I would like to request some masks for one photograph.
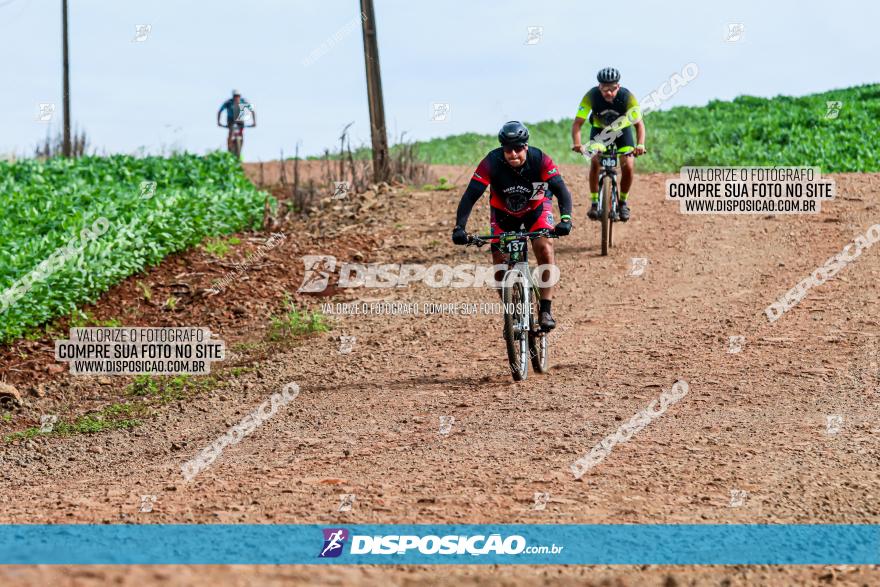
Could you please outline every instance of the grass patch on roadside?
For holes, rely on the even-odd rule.
[[[268,336],[270,341],[277,341],[311,333],[328,331],[330,328],[323,314],[301,309],[286,295],[282,313],[270,315],[270,327]]]
[[[240,244],[241,240],[236,237],[229,237],[228,239],[216,238],[210,238],[205,240],[201,247],[205,252],[215,257],[222,258],[226,256],[230,250],[231,246]]]
[[[149,408],[141,402],[133,403],[114,403],[96,412],[91,412],[77,417],[71,421],[61,420],[53,424],[51,430],[43,432],[40,427],[33,427],[4,436],[4,441],[26,440],[38,436],[54,435],[59,436],[68,436],[76,434],[91,434],[111,430],[130,429],[142,424],[141,418],[149,416]]]
[[[142,424],[145,418],[152,415],[151,403],[162,405],[175,401],[180,401],[192,398],[200,393],[214,389],[221,384],[225,376],[236,377],[256,370],[252,367],[233,367],[221,374],[194,377],[186,374],[172,376],[164,376],[138,375],[124,390],[124,394],[130,401],[114,403],[100,410],[86,413],[71,420],[59,419],[50,430],[43,432],[39,426],[33,427],[3,436],[5,442],[30,439],[39,436],[69,436],[77,434],[92,434],[111,430],[132,429]],[[12,422],[12,413],[6,412],[0,418],[5,423]]]
[[[70,314],[69,326],[72,328],[99,327],[104,327],[117,328],[122,326],[122,321],[116,318],[112,318],[105,320],[98,320],[88,311],[83,311],[77,308]]]
[[[200,392],[212,389],[219,383],[219,376],[209,375],[197,378],[184,374],[173,376],[158,376],[142,375],[136,376],[133,382],[126,387],[125,392],[127,396],[149,399],[156,399],[163,404],[173,401],[183,400],[192,397]]]
[[[261,348],[261,344],[257,342],[240,342],[232,345],[231,350],[234,352],[245,353],[257,350]]]
[[[422,190],[433,191],[450,191],[456,189],[456,186],[447,182],[449,181],[444,177],[440,177],[437,184],[426,184],[422,186]]]

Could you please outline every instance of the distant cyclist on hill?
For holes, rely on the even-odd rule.
[[[547,228],[561,236],[568,235],[572,228],[571,220],[572,202],[571,195],[556,165],[550,157],[537,148],[528,146],[529,131],[521,122],[512,121],[503,125],[498,135],[501,147],[490,151],[476,169],[459,203],[452,239],[455,244],[465,245],[469,240],[465,228],[473,206],[490,186],[490,226],[493,235],[521,229],[532,232]],[[540,303],[539,322],[542,328],[549,331],[556,325],[551,312],[553,286],[540,288]],[[545,237],[533,238],[533,249],[539,264],[555,265],[552,241]],[[557,194],[561,221],[553,226],[552,199],[548,196],[552,188],[552,194]],[[497,245],[492,244],[493,261],[495,265],[504,265],[504,256]],[[495,280],[502,279],[497,273]]]
[[[616,68],[606,67],[598,72],[597,77],[599,84],[588,91],[581,100],[571,131],[573,143],[572,150],[581,153],[594,152],[591,161],[589,180],[591,196],[591,206],[588,212],[588,217],[594,220],[598,219],[598,191],[599,153],[613,142],[617,147],[618,153],[623,155],[620,159],[622,174],[619,198],[619,216],[621,221],[629,221],[630,211],[627,199],[633,181],[634,163],[632,155],[638,156],[646,153],[645,142],[646,132],[637,99],[628,89],[620,86],[620,73]],[[586,149],[581,143],[581,128],[587,119],[590,123],[590,144]],[[610,134],[614,139],[604,145],[598,141]],[[618,130],[603,132],[608,126]],[[634,124],[637,136],[634,140],[632,128]],[[597,141],[593,141],[597,135],[601,135]]]
[[[253,106],[243,98],[238,90],[232,90],[232,97],[221,104],[220,108],[217,113],[217,125],[228,127],[227,147],[230,152],[235,152],[234,137],[237,132],[243,135],[243,129],[245,126],[245,122],[250,122],[249,126],[256,127],[256,115]],[[221,114],[225,112],[226,125],[221,124]]]

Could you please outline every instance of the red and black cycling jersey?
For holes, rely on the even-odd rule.
[[[558,168],[551,158],[539,149],[529,146],[525,164],[518,168],[514,168],[506,161],[502,148],[493,149],[479,164],[459,205],[457,216],[457,225],[464,227],[474,204],[484,192],[486,187],[490,186],[490,206],[513,216],[523,216],[531,211],[543,206],[545,199],[556,193],[559,199],[560,214],[566,215],[571,213],[571,196],[559,172]]]

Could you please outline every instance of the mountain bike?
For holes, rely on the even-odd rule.
[[[230,129],[231,139],[229,142],[228,147],[229,152],[239,158],[240,158],[243,142],[243,125],[235,124],[231,127],[225,123],[224,127]]]
[[[618,155],[616,145],[612,144],[600,155],[599,188],[599,198],[598,207],[601,225],[601,256],[607,256],[609,248],[613,247],[613,223],[618,220],[618,197],[617,175]]]
[[[230,145],[228,145],[228,150],[237,157],[240,158],[243,144],[243,130],[246,125],[234,123],[231,131],[232,135]],[[226,128],[230,128],[228,124],[220,125]],[[248,127],[252,127],[256,125],[248,125]]]
[[[515,381],[526,380],[528,373],[528,364],[530,359],[534,372],[545,373],[549,370],[549,351],[546,333],[539,325],[539,309],[540,291],[530,271],[528,261],[528,242],[533,238],[541,237],[558,238],[549,228],[533,232],[508,231],[499,235],[469,236],[468,245],[480,246],[495,242],[506,256],[507,269],[502,280],[502,304],[504,316],[504,335],[511,372]]]

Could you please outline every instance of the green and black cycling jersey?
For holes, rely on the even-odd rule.
[[[588,120],[592,127],[599,128],[604,128],[611,125],[617,120],[623,117],[622,121],[616,127],[624,128],[641,119],[640,107],[633,93],[624,87],[620,87],[613,101],[609,103],[605,99],[597,86],[589,90],[582,99],[575,117]]]

